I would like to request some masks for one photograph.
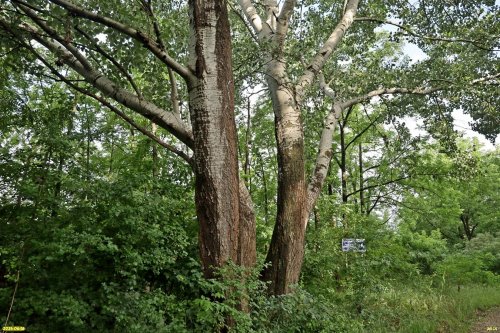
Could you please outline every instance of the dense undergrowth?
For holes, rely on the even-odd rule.
[[[290,295],[268,298],[265,284],[258,279],[273,229],[272,221],[276,208],[272,198],[276,191],[272,156],[268,157],[266,186],[261,186],[254,177],[251,189],[256,205],[259,264],[255,271],[247,273],[229,265],[220,272],[223,279],[203,279],[198,258],[198,231],[193,199],[193,178],[188,166],[164,151],[154,151],[149,140],[119,128],[114,117],[76,112],[71,120],[60,98],[68,98],[64,91],[49,90],[40,103],[48,112],[10,114],[0,114],[3,133],[0,151],[0,324],[25,326],[28,332],[124,332],[218,332],[229,322],[233,332],[342,332],[466,332],[475,311],[499,304],[500,243],[497,182],[499,161],[497,152],[482,155],[470,147],[450,157],[429,146],[411,167],[443,176],[421,177],[406,185],[397,197],[402,203],[395,218],[386,218],[394,206],[387,206],[376,214],[361,214],[354,201],[341,205],[337,192],[323,195],[307,229],[306,252],[300,283]],[[363,238],[366,242],[366,253],[341,252],[341,238]],[[464,236],[461,216],[477,224],[470,241]],[[249,304],[249,314],[238,310],[241,299]],[[338,179],[332,175],[332,188],[339,188]]]
[[[367,251],[363,253],[344,253],[339,246],[341,238],[346,236],[346,229],[329,225],[312,225],[308,233],[307,252],[301,282],[292,295],[268,298],[265,284],[258,280],[258,270],[249,275],[235,267],[229,266],[220,272],[223,279],[205,280],[196,257],[196,229],[182,224],[190,209],[183,197],[170,197],[167,202],[152,198],[133,186],[115,185],[92,193],[96,201],[89,204],[86,214],[81,214],[81,207],[70,209],[59,215],[59,227],[46,229],[46,221],[29,225],[20,213],[15,224],[9,225],[2,237],[2,266],[4,277],[0,286],[1,321],[5,322],[19,271],[20,276],[9,323],[27,326],[30,332],[87,332],[91,330],[102,332],[203,332],[218,331],[225,326],[229,316],[235,322],[230,331],[242,332],[466,332],[476,310],[499,305],[500,293],[498,289],[499,239],[487,234],[479,236],[477,242],[456,244],[452,249],[438,232],[416,232],[401,227],[398,231],[377,227],[377,220],[350,214],[350,232],[366,238]],[[247,299],[251,312],[245,313],[237,310],[241,298]],[[162,224],[159,217],[170,213],[170,224]],[[145,186],[150,186],[140,180],[129,177],[127,182],[140,182]],[[114,197],[112,201],[100,200],[105,197]],[[129,209],[125,207],[143,207],[139,209]]]

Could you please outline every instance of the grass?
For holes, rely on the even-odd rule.
[[[409,289],[404,287],[387,290],[368,305],[364,317],[366,331],[373,332],[423,333],[452,333],[463,333],[467,332],[476,319],[476,310],[483,310],[500,305],[500,289],[489,286],[473,285],[462,287],[460,292],[454,289],[441,291],[430,287],[422,290]]]

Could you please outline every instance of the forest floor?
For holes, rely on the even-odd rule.
[[[500,332],[500,307],[496,307],[489,310],[479,312],[477,322],[471,327],[470,333],[496,332]]]

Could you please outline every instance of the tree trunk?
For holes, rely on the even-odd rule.
[[[460,219],[462,223],[463,229],[463,230],[468,241],[469,241],[473,238],[475,229],[476,229],[477,225],[472,225],[471,221],[471,217],[469,213],[465,211],[461,214]]]
[[[364,185],[363,164],[363,159],[362,144],[363,143],[359,142],[358,147],[358,156],[359,176],[359,186],[360,192],[359,190],[360,208],[360,213],[364,215],[366,208],[365,210],[364,190],[363,191]]]
[[[190,22],[192,31],[190,67],[196,78],[189,85],[189,95],[190,113],[194,138],[194,170],[196,179],[195,198],[197,213],[200,229],[199,236],[200,254],[205,276],[212,277],[215,269],[230,261],[238,262],[238,246],[240,213],[249,215],[248,211],[240,212],[240,191],[237,154],[237,140],[234,113],[234,84],[232,75],[230,30],[226,5],[223,0],[190,0]]]
[[[239,187],[240,191],[239,193],[240,197],[239,216],[240,219],[239,224],[239,228],[238,257],[237,264],[249,268],[253,268],[256,263],[256,229],[254,209],[252,201],[248,190],[242,180],[240,180]]]
[[[278,169],[277,217],[266,262],[271,264],[263,269],[262,276],[263,280],[270,282],[269,293],[273,295],[278,295],[290,292],[290,287],[298,282],[301,270],[304,252],[304,241],[307,204],[307,195],[305,177],[304,146],[304,138],[300,115],[293,92],[289,89],[283,81],[286,76],[283,62],[274,60],[269,63],[267,81],[271,95],[275,117],[275,132],[277,144]]]
[[[339,127],[340,127],[340,141],[341,159],[340,163],[341,175],[341,189],[342,201],[345,205],[346,204],[348,200],[347,189],[347,178],[348,178],[346,162],[346,157],[347,151],[345,141],[345,137],[344,122],[342,122]]]
[[[157,145],[154,141],[152,144],[152,171],[153,183],[155,183],[156,179],[158,176],[158,167],[159,159]],[[151,133],[156,136],[157,132],[157,126],[155,123],[151,123],[152,129],[151,128]]]

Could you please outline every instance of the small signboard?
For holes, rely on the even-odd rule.
[[[342,251],[345,252],[366,252],[366,250],[365,239],[342,239]]]

